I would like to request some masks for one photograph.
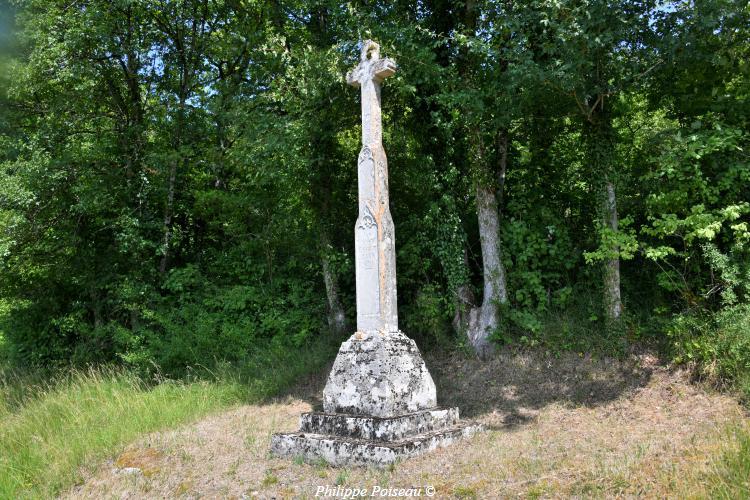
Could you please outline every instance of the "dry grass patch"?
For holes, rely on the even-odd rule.
[[[141,473],[147,477],[151,477],[160,470],[160,463],[163,453],[153,448],[137,448],[131,449],[124,452],[115,460],[114,464],[116,468],[122,471],[129,471]]]
[[[297,428],[299,414],[317,404],[320,384],[313,384],[307,398],[291,397],[273,404],[245,406],[173,431],[152,434],[132,448],[160,450],[159,469],[154,474],[125,477],[113,473],[111,463],[90,472],[86,483],[66,493],[69,498],[207,497],[211,498],[274,497],[314,497],[318,486],[351,486],[360,488],[433,486],[439,498],[481,498],[574,496],[593,497],[662,497],[705,496],[705,492],[685,489],[686,481],[702,477],[723,444],[726,427],[746,422],[741,406],[732,398],[691,385],[686,374],[661,367],[652,356],[640,356],[624,362],[576,358],[554,359],[533,355],[502,354],[488,365],[457,358],[429,360],[443,404],[461,404],[463,412],[486,424],[490,430],[451,447],[380,470],[372,468],[333,469],[325,465],[275,458],[267,454],[271,433]]]

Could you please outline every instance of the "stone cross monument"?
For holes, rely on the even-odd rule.
[[[278,455],[299,456],[309,459],[321,458],[334,465],[368,464],[383,465],[446,445],[461,437],[473,434],[478,428],[476,424],[458,422],[458,408],[437,408],[435,386],[415,343],[398,329],[394,224],[389,210],[387,158],[382,144],[381,82],[396,72],[396,63],[388,58],[381,59],[377,42],[367,40],[362,43],[360,61],[357,67],[347,74],[347,82],[361,89],[362,127],[362,146],[358,160],[358,182],[359,214],[355,226],[355,246],[357,331],[341,345],[324,390],[323,412],[304,413],[300,419],[300,431],[296,433],[274,434],[270,449]]]
[[[347,83],[361,88],[362,130],[362,146],[358,160],[358,183],[359,215],[355,227],[356,283],[357,301],[357,329],[362,332],[398,331],[396,288],[395,245],[394,227],[389,208],[387,158],[382,144],[381,89],[382,81],[396,72],[396,65],[390,58],[380,59],[379,46],[370,40],[363,44],[360,64],[347,74]]]

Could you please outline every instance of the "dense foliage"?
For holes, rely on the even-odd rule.
[[[681,360],[720,361],[722,377],[750,369],[747,298],[750,291],[750,102],[750,7],[742,1],[675,2],[600,0],[549,2],[414,0],[378,2],[199,0],[22,0],[4,8],[4,30],[0,76],[0,328],[19,362],[40,365],[108,360],[179,374],[190,366],[239,361],[266,349],[301,348],[317,336],[350,331],[354,319],[353,224],[356,217],[356,157],[359,146],[359,93],[345,85],[344,73],[358,61],[358,39],[373,38],[401,66],[383,89],[385,146],[389,155],[392,214],[396,222],[400,326],[424,344],[464,343],[475,316],[494,342],[513,342],[567,349],[621,348],[644,337],[666,341]]]

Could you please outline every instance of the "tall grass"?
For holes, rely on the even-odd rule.
[[[709,498],[732,500],[742,498],[750,498],[750,426],[731,428],[727,436],[727,445],[721,455],[712,465],[711,472],[702,481],[706,486]]]
[[[157,429],[176,425],[209,412],[241,401],[243,392],[236,384],[199,382],[188,383],[166,382],[150,388],[135,376],[110,370],[92,370],[72,373],[68,380],[38,394],[18,411],[4,414],[0,434],[0,498],[37,497],[48,497],[79,479],[80,467],[94,464],[112,451],[140,435]]]
[[[127,371],[109,368],[70,371],[48,382],[28,384],[28,378],[0,373],[0,498],[49,498],[82,479],[82,471],[119,452],[126,444],[147,433],[179,425],[215,411],[245,402],[252,402],[275,394],[291,384],[301,375],[320,368],[327,360],[330,346],[323,345],[300,351],[268,353],[238,370],[227,367],[221,369],[208,380],[144,382],[141,378]]]

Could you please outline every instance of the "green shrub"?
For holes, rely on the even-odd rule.
[[[416,333],[430,344],[435,345],[448,345],[452,334],[451,317],[453,306],[437,284],[429,283],[421,288],[412,304],[405,306],[401,315],[405,331],[412,336]]]
[[[741,304],[726,308],[715,314],[694,314],[677,316],[668,329],[668,334],[673,343],[675,361],[679,363],[690,363],[694,364],[700,376],[717,383],[734,385],[742,390],[746,397],[750,396],[750,304]]]
[[[135,330],[121,328],[124,347],[119,354],[122,359],[143,371],[150,371],[155,365],[168,376],[180,376],[197,367],[212,367],[218,363],[229,363],[239,366],[271,349],[296,350],[325,331],[323,303],[306,281],[277,279],[272,289],[256,285],[215,285],[194,266],[172,271],[165,287],[169,293],[151,310],[145,312],[142,326]]]
[[[575,267],[579,260],[566,227],[548,216],[546,213],[534,214],[527,220],[512,219],[503,222],[504,261],[506,266],[510,306],[505,311],[508,318],[514,327],[526,333],[535,334],[541,330],[546,317],[551,310],[567,306],[571,295],[571,290],[568,272]]]
[[[237,284],[238,278],[220,280],[201,271],[197,266],[190,265],[170,271],[160,291],[130,283],[113,284],[110,291],[110,306],[119,313],[92,323],[90,305],[79,301],[50,300],[32,303],[3,301],[0,308],[0,331],[7,332],[6,349],[17,365],[53,370],[96,363],[123,362],[145,374],[158,370],[164,375],[180,377],[199,367],[211,368],[219,363],[230,363],[239,366],[271,345],[296,349],[325,332],[325,302],[316,288],[316,275],[277,276],[271,284],[250,280],[245,284]]]

